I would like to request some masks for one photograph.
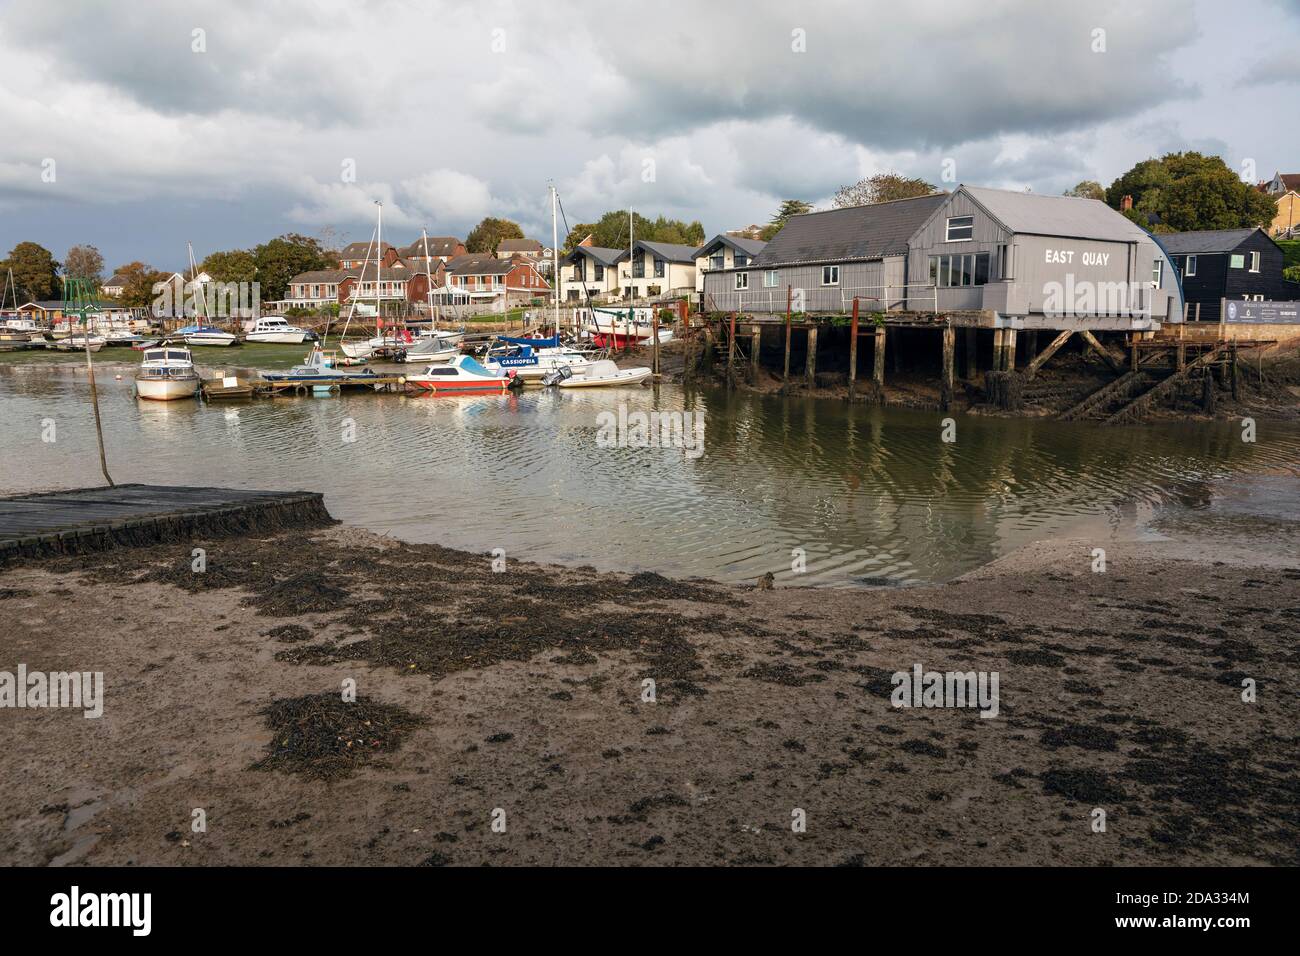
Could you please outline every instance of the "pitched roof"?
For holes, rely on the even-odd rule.
[[[692,257],[696,259],[710,255],[715,246],[728,246],[737,251],[741,251],[752,258],[762,251],[767,244],[765,241],[736,236],[724,233],[715,236],[693,252]]]
[[[695,247],[691,245],[676,244],[651,241],[637,240],[634,244],[637,248],[646,250],[658,257],[667,261],[683,263],[694,263],[695,255]]]
[[[588,246],[578,246],[566,257],[566,261],[575,262],[578,255],[585,255],[604,266],[613,266],[628,254],[626,249],[612,249],[604,247]]]
[[[119,273],[116,273],[103,283],[103,287],[111,287],[124,286],[128,280],[127,277]]]
[[[289,284],[304,283],[337,283],[347,276],[356,274],[357,270],[333,269],[335,270],[314,270],[295,275],[288,280]]]
[[[1161,243],[1171,255],[1199,254],[1228,252],[1234,249],[1256,232],[1256,229],[1242,228],[1244,229],[1196,231],[1162,234],[1159,238]]]
[[[372,242],[353,242],[344,247],[339,254],[340,259],[352,259],[365,257],[369,251],[372,256],[374,252]],[[395,248],[385,240],[382,244],[384,251]]]
[[[784,226],[757,256],[752,264],[756,266],[877,258],[888,255],[904,255],[907,251],[907,241],[923,222],[949,198],[945,192],[934,195],[804,214],[790,217]]]
[[[541,242],[535,239],[517,238],[503,239],[497,244],[496,252],[539,252],[544,248]]]
[[[461,240],[452,236],[428,236],[428,250],[430,256],[453,256],[457,247],[463,244]],[[424,258],[425,244],[423,238],[418,238],[400,252],[404,256]]]
[[[456,257],[447,263],[447,272],[458,275],[506,275],[517,265],[509,260],[501,259],[489,254],[470,254]]]
[[[961,189],[1011,232],[1017,233],[1124,242],[1143,241],[1148,234],[1137,225],[1101,201],[1092,199],[1038,194],[963,185]]]

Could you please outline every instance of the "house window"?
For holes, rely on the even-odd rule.
[[[998,279],[1007,280],[1013,278],[1012,272],[1011,247],[1006,244],[1001,244],[996,247],[996,255],[997,259],[996,268],[996,275]]]
[[[748,273],[744,272],[735,273],[735,290],[743,290],[748,288]]]
[[[1163,271],[1163,259],[1157,257],[1154,261],[1153,265],[1152,280],[1153,287],[1158,288],[1161,286]]]
[[[1250,259],[1251,263],[1249,271],[1256,273],[1260,272],[1260,260],[1261,254],[1257,251],[1252,251],[1250,254]]]
[[[959,241],[967,241],[973,239],[973,216],[960,216],[958,217],[949,217],[946,221],[946,241],[950,242]]]
[[[604,266],[596,263],[594,271],[594,281],[604,281]]]
[[[777,286],[778,282],[778,270],[768,270],[763,273],[763,286],[767,288],[773,288]]]
[[[710,257],[710,268],[720,270],[725,267],[725,258],[723,252],[718,252]]]
[[[745,267],[749,264],[749,259],[747,255],[738,251],[734,255],[734,261],[735,267],[740,268]]]
[[[1244,255],[1240,254],[1235,254],[1230,256],[1230,267],[1234,269],[1240,269],[1244,267],[1245,259]]]
[[[1185,258],[1184,275],[1188,277],[1196,276],[1198,263],[1197,256],[1190,255]]]
[[[840,271],[838,265],[829,265],[823,267],[822,276],[822,285],[838,285],[840,280]]]
[[[984,285],[989,281],[990,253],[977,254],[933,256],[929,257],[929,268],[930,284],[940,287],[959,287]]]
[[[633,278],[645,278],[645,268],[644,253],[638,251],[637,255],[633,258],[632,273]]]
[[[575,263],[574,270],[574,277],[575,281],[585,281],[585,260],[580,260]]]
[[[654,261],[654,277],[659,278],[665,277],[665,260],[656,258]]]

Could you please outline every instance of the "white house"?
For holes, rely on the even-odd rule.
[[[733,269],[747,268],[750,263],[767,244],[761,240],[740,237],[728,234],[718,234],[693,252],[696,269],[696,292],[703,292],[705,273],[710,270]]]

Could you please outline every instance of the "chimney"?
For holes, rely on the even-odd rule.
[[[589,247],[593,246],[592,235],[588,234],[583,240],[578,243],[579,246]]]
[[[1124,195],[1121,201],[1121,211],[1127,211],[1133,209],[1133,199],[1131,195]]]

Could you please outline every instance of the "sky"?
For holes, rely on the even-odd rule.
[[[504,216],[550,245],[549,184],[555,183],[569,225],[632,205],[640,214],[702,221],[707,235],[768,221],[783,198],[801,198],[824,208],[838,187],[890,169],[949,189],[964,183],[1057,194],[1086,178],[1108,183],[1139,160],[1189,148],[1217,154],[1252,181],[1300,170],[1300,0],[985,0],[677,2],[359,0],[94,3],[0,0],[0,258],[23,239],[39,242],[61,259],[72,244],[93,243],[111,268],[138,259],[167,270],[184,266],[190,241],[197,255],[250,246],[290,231],[319,237],[331,247],[371,238],[377,199],[384,203],[384,239],[403,246],[421,234],[463,236],[485,215]]]

